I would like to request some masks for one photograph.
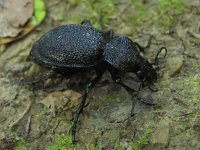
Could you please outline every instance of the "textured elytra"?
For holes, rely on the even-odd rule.
[[[122,36],[114,36],[110,41],[110,42],[106,44],[106,47],[104,51],[104,57],[105,61],[106,61],[114,67],[120,70],[128,71],[132,71],[134,67],[135,68],[136,68],[140,60],[141,59],[142,59],[135,45],[129,38]]]
[[[36,63],[42,66],[46,67],[63,69],[70,68],[87,67],[94,66],[100,62],[102,58],[104,43],[103,33],[96,29],[90,26],[87,26],[75,24],[70,24],[72,25],[67,25],[58,27],[51,30],[44,35],[34,44],[30,55],[32,60]]]

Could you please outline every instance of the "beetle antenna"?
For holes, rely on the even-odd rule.
[[[161,47],[158,51],[155,58],[153,63],[151,63],[155,65],[158,61],[158,58],[159,54],[163,51],[161,50],[165,50],[165,53],[163,58],[165,58],[167,54],[167,48],[165,47]]]
[[[106,31],[105,30],[104,19],[103,21],[104,17],[103,15],[100,15],[99,22],[101,29],[102,32]]]
[[[149,37],[149,39],[146,46],[144,47],[146,48],[150,48],[152,40],[154,37],[154,36],[150,34]]]

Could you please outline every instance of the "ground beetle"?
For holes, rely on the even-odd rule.
[[[50,69],[51,71],[43,75],[42,79],[40,80],[44,80],[58,73],[64,75],[79,72],[84,72],[90,70],[95,70],[97,76],[87,84],[85,91],[81,99],[81,101],[76,111],[76,115],[73,117],[72,138],[73,142],[75,142],[75,138],[76,128],[80,115],[83,111],[86,102],[86,98],[89,92],[95,85],[100,79],[103,73],[107,70],[110,72],[113,81],[118,84],[125,88],[127,91],[136,92],[136,90],[132,89],[123,83],[118,73],[121,72],[131,72],[135,73],[140,80],[142,86],[149,85],[153,83],[157,80],[157,74],[151,63],[146,59],[141,56],[139,51],[143,49],[138,43],[134,42],[126,36],[115,36],[112,31],[105,33],[93,27],[92,26],[89,20],[85,19],[81,24],[75,24],[65,25],[57,27],[43,35],[33,46],[30,54],[30,58],[37,64],[43,67]],[[155,61],[156,61],[158,56],[162,49],[167,49],[164,47],[162,47],[156,56]],[[39,80],[35,81],[38,82]]]

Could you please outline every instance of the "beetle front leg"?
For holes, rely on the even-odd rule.
[[[138,91],[135,90],[131,88],[122,82],[121,78],[115,73],[111,72],[110,71],[112,78],[112,80],[116,83],[123,87],[129,94],[130,95],[133,97],[132,103],[132,107],[130,115],[133,116],[134,115],[134,111],[133,113],[137,99],[136,97],[138,96]]]
[[[109,69],[108,69],[111,75],[113,81],[123,87],[129,94],[133,96],[133,93],[137,93],[139,92],[131,88],[122,82],[122,81],[119,75],[118,74],[117,70],[114,68],[110,66]]]
[[[75,114],[76,112],[75,117],[72,118],[72,143],[75,144],[76,140],[76,130],[78,121],[80,116],[83,112],[83,108],[87,105],[85,105],[86,103],[86,99],[89,92],[89,90],[90,92],[92,88],[93,89],[96,83],[100,80],[103,73],[103,72],[99,74],[96,75],[98,76],[91,81],[87,85],[83,95],[81,98],[81,102],[80,102],[78,107],[76,111],[75,110]]]
[[[48,79],[53,77],[57,77],[61,76],[61,75],[54,72],[55,71],[49,70],[51,71],[48,71],[42,74],[43,75],[39,78],[34,80],[25,80],[17,81],[18,84],[25,85],[29,84],[30,85],[34,85],[40,82],[43,82]]]
[[[116,75],[112,75],[112,77],[113,81],[121,86],[132,96],[136,96],[138,92],[138,91],[135,90],[131,88],[122,82],[121,78],[117,75],[115,74]],[[135,93],[134,95],[132,94]]]

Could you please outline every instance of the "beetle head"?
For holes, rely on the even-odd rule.
[[[110,64],[110,65],[118,70],[128,72],[132,72],[136,74],[142,83],[142,87],[143,86],[149,85],[157,81],[157,75],[156,71],[153,67],[151,63],[146,59],[141,56],[139,52],[138,48],[132,40],[127,37],[123,36],[114,36],[114,37],[110,39],[110,40],[106,45],[103,56],[104,56],[104,60]]]
[[[151,63],[146,59],[144,59],[139,63],[138,67],[139,65],[139,69],[136,73],[136,74],[138,77],[142,82],[142,86],[149,85],[157,81],[157,75],[156,71],[153,67]]]

